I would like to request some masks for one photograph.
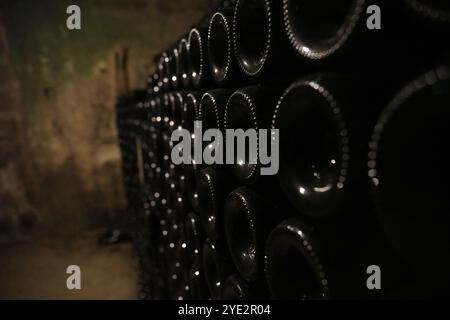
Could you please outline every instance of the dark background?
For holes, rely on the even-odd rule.
[[[116,139],[115,115],[114,111],[117,92],[115,56],[128,47],[128,70],[131,88],[144,88],[146,76],[153,70],[152,56],[181,36],[218,1],[206,0],[87,0],[83,1],[61,0],[1,0],[0,5],[0,298],[136,298],[134,267],[130,245],[107,250],[95,246],[97,230],[122,220],[126,215],[126,204],[121,180],[120,157]],[[65,287],[65,268],[70,264],[84,264],[88,270],[86,277],[88,284],[80,293],[69,292]],[[82,29],[71,31],[66,28],[66,7],[72,4],[80,5]],[[125,282],[114,284],[114,279]]]

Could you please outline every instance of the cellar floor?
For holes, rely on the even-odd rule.
[[[137,266],[132,253],[132,245],[128,243],[111,246],[99,246],[96,242],[98,231],[86,233],[74,239],[69,240],[55,239],[48,239],[31,242],[0,247],[0,299],[138,299],[137,282]],[[67,277],[66,270],[69,265],[78,265],[81,269],[81,290],[68,290],[66,284]]]

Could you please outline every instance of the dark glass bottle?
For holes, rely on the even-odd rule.
[[[195,300],[204,300],[210,298],[209,290],[207,286],[204,271],[203,264],[201,256],[195,256],[195,258],[191,268],[189,280],[189,286],[191,294],[191,298]]]
[[[166,281],[169,297],[172,299],[177,299],[180,291],[184,285],[183,271],[181,267],[181,263],[177,254],[179,243],[178,224],[173,222],[173,217],[169,220],[165,220],[166,223],[162,229],[162,233],[163,237],[162,240],[164,244],[164,249],[165,269]],[[168,211],[172,210],[169,207]]]
[[[443,23],[428,23],[427,18],[420,22],[416,13],[442,20],[448,13],[448,4],[415,0],[392,1],[386,0],[355,0],[335,1],[321,0],[317,1],[283,0],[283,15],[285,31],[292,47],[299,57],[303,69],[317,70],[317,68],[326,66],[329,71],[337,72],[362,71],[374,77],[379,77],[379,81],[390,80],[385,74],[391,74],[394,69],[399,76],[411,77],[414,73],[410,65],[415,65],[416,69],[425,68],[429,60],[442,59],[448,55],[449,51],[448,41],[436,41],[434,40],[448,38],[450,29]],[[437,7],[447,8],[443,10]]]
[[[382,91],[370,86],[366,87],[366,82],[358,78],[332,74],[322,74],[307,77],[293,84],[282,96],[274,113],[273,126],[280,129],[280,169],[277,175],[280,186],[291,203],[301,215],[326,225],[328,232],[339,237],[341,243],[353,249],[349,258],[353,265],[345,267],[357,272],[374,263],[383,266],[385,278],[385,288],[395,285],[395,275],[401,265],[386,242],[382,233],[370,202],[368,184],[364,177],[367,165],[368,140],[380,105],[385,99],[387,90]],[[353,287],[364,294],[368,293],[360,282]],[[353,239],[358,239],[356,244]]]
[[[171,160],[170,160],[173,143],[172,142],[169,133],[163,132],[159,135],[160,140],[161,152],[162,161],[161,159],[162,168],[169,169],[172,164]]]
[[[283,14],[285,29],[292,46],[299,55],[309,59],[323,59],[333,54],[346,44],[350,36],[352,36],[356,27],[359,26],[359,22],[365,18],[365,0],[330,1],[326,0],[313,1],[283,0]]]
[[[159,130],[162,129],[162,125],[163,121],[162,122],[163,113],[162,115],[163,109],[163,103],[162,96],[158,94],[153,97],[150,101],[150,105],[151,113],[150,121],[152,129],[155,133],[159,133]]]
[[[181,126],[182,122],[182,117],[184,105],[185,95],[183,92],[173,92],[169,94],[170,106],[170,113],[169,122],[172,121],[171,125],[170,126],[172,130],[173,130]]]
[[[167,270],[168,274],[168,278],[167,282],[169,291],[169,295],[172,300],[184,300],[187,295],[188,290],[186,290],[187,281],[183,277],[182,271],[180,269],[179,264],[176,260],[169,264]]]
[[[234,274],[227,279],[223,288],[222,299],[225,300],[242,301],[268,299],[267,290],[266,286],[264,282],[250,283],[246,282],[240,275]]]
[[[223,222],[224,216],[224,206],[226,198],[236,185],[234,179],[230,176],[225,168],[216,166],[217,167],[208,167],[200,172],[197,178],[197,184],[199,200],[199,212],[206,235],[213,241],[225,242],[225,232]]]
[[[197,214],[191,212],[187,215],[187,219],[185,223],[185,228],[186,242],[188,250],[188,254],[190,258],[191,266],[193,265],[197,257],[200,257],[200,255],[204,241],[204,233],[202,229],[201,222]]]
[[[237,0],[235,6],[233,22],[233,46],[235,58],[238,66],[245,77],[250,80],[256,80],[269,81],[275,83],[279,83],[290,77],[297,72],[299,66],[293,54],[292,50],[287,50],[289,45],[282,24],[282,1],[266,0]]]
[[[190,92],[186,94],[185,101],[183,108],[182,121],[182,127],[186,129],[192,133],[194,132],[194,123],[197,119],[197,116],[200,104],[203,94],[202,92],[199,92]]]
[[[233,35],[232,31],[233,17],[233,9],[230,8],[214,14],[211,19],[208,30],[208,55],[211,74],[216,83],[222,86],[235,86],[239,76],[240,76],[239,71],[235,62],[233,50]]]
[[[268,239],[266,249],[266,276],[269,288],[272,298],[277,299],[315,300],[320,299],[327,299],[333,296],[334,277],[329,272],[334,272],[334,265],[329,260],[328,253],[322,247],[322,239],[315,234],[314,229],[304,226],[298,220],[291,219],[282,223],[273,230]]]
[[[161,80],[161,85],[162,91],[166,92],[170,91],[171,87],[170,88],[169,71],[168,67],[169,65],[169,57],[167,53],[168,52],[163,52],[160,57],[158,61],[157,67],[159,75],[159,77]]]
[[[190,31],[188,39],[189,53],[189,69],[191,81],[192,85],[196,88],[206,87],[210,81],[210,77],[208,57],[207,50],[207,32],[203,28],[199,27],[198,28],[194,28]]]
[[[391,251],[386,245],[383,238],[369,229],[370,242],[364,233],[367,229],[365,225],[352,224],[348,227],[331,222],[317,221],[302,221],[297,218],[291,218],[282,222],[270,233],[266,245],[266,276],[272,297],[278,299],[378,299],[391,290],[404,284],[405,280],[410,280],[410,273],[407,268]],[[381,275],[381,290],[370,290],[367,281],[372,273],[368,271],[370,266],[380,267]],[[358,228],[362,230],[353,231]]]
[[[166,134],[170,134],[173,128],[174,127],[170,125],[170,116],[171,118],[170,110],[171,112],[170,98],[171,94],[172,93],[168,92],[163,94],[160,101],[161,101],[161,119],[160,117],[161,125],[161,132]]]
[[[217,300],[222,298],[222,294],[223,286],[226,280],[233,272],[233,268],[229,258],[227,255],[225,250],[220,246],[211,242],[210,240],[206,240],[203,249],[202,255],[204,274],[209,291],[212,298],[213,299]]]
[[[428,279],[430,283],[449,283],[449,275],[435,270],[447,270],[450,266],[450,237],[448,231],[450,220],[448,213],[450,209],[447,162],[447,152],[443,146],[448,142],[449,136],[447,119],[449,115],[450,91],[450,68],[448,64],[436,68],[417,78],[402,89],[384,110],[375,126],[371,139],[368,165],[373,194],[379,219],[388,238],[396,251],[413,271]]]
[[[186,204],[183,195],[175,190],[177,189],[172,187],[170,189],[167,193],[167,198],[168,204],[165,216],[165,220],[167,224],[166,229],[167,235],[165,255],[167,260],[168,282],[172,298],[179,300],[189,298],[190,291],[188,286],[190,266],[188,249],[186,239],[184,223],[184,219],[186,215]]]
[[[248,76],[259,76],[264,68],[267,68],[269,55],[272,49],[272,45],[270,41],[272,36],[272,26],[270,20],[272,13],[270,5],[273,1],[252,1],[237,1],[235,8],[233,28],[234,34],[234,49],[237,62],[242,72]]]
[[[190,81],[191,77],[191,73],[189,71],[189,48],[187,40],[184,38],[180,41],[178,50],[179,56],[179,71],[181,79],[180,80],[183,88],[185,89],[189,89],[191,83]]]
[[[202,95],[202,92],[191,92],[186,95],[183,111],[182,118],[182,127],[192,133],[194,132],[194,123],[197,119],[197,115]],[[185,183],[189,197],[192,209],[195,211],[198,209],[198,202],[197,179],[197,175],[200,171],[202,166],[193,162],[190,164],[183,164],[183,174],[185,178]],[[191,142],[192,150],[191,155],[191,159],[194,159],[193,152],[194,141],[192,138]]]
[[[154,77],[154,75],[148,75],[146,81],[146,90],[148,95],[150,96],[154,94],[153,89],[156,84],[157,84],[157,80]]]
[[[225,110],[229,96],[231,95],[231,91],[224,89],[215,89],[205,93],[202,98],[198,110],[198,120],[202,121],[202,126],[203,132],[209,129],[218,129],[223,131],[223,122]]]
[[[171,48],[169,56],[168,54],[169,59],[167,68],[168,70],[168,74],[170,85],[171,90],[175,90],[179,89],[180,80],[179,75],[179,64],[180,64],[179,60],[180,60],[178,48]]]
[[[284,192],[292,204],[303,214],[315,217],[331,216],[342,212],[346,196],[351,195],[347,200],[355,207],[359,204],[367,202],[366,182],[362,177],[365,165],[365,157],[367,142],[377,109],[375,96],[370,102],[366,97],[373,95],[363,86],[359,85],[360,79],[337,74],[320,74],[307,77],[294,83],[284,92],[277,105],[272,122],[273,128],[279,129],[280,165],[278,179]]]
[[[186,188],[186,192],[188,196],[189,202],[191,207],[194,211],[198,211],[199,203],[198,191],[197,182],[197,175],[198,171],[195,165],[183,165],[183,174],[185,182]]]
[[[192,292],[189,285],[190,279],[190,273],[192,266],[192,258],[190,254],[190,250],[188,241],[187,236],[185,232],[186,228],[184,220],[187,214],[185,205],[181,206],[179,203],[178,207],[183,207],[183,210],[178,211],[179,226],[180,240],[177,248],[178,250],[177,252],[178,260],[180,263],[181,272],[183,279],[183,287],[180,293],[180,295],[184,300],[192,298]],[[179,198],[183,196],[181,194]]]
[[[259,133],[258,129],[270,129],[271,118],[279,96],[278,90],[266,88],[261,86],[252,86],[239,89],[231,95],[227,104],[224,119],[224,129],[243,129],[245,133],[249,129],[255,129],[257,134],[256,141],[260,141]],[[245,152],[246,152],[245,158],[239,158],[236,151],[237,143],[235,138],[234,145],[233,173],[243,184],[255,184],[260,178],[260,172],[261,166],[259,162],[260,147],[259,145],[255,153],[257,159],[250,159],[249,149],[258,145],[253,140],[246,144]],[[267,135],[267,142],[271,141],[269,136],[270,132]]]
[[[274,226],[282,220],[282,215],[277,210],[275,205],[262,196],[246,187],[240,187],[229,194],[226,200],[224,212],[224,224],[229,250],[235,265],[240,274],[246,281],[253,282],[262,279],[264,267],[265,243],[268,235]]]

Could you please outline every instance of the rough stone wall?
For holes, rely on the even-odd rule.
[[[6,32],[2,19],[0,18],[0,242],[10,239],[15,239],[22,233],[26,233],[29,229],[35,225],[37,218],[36,212],[30,203],[27,198],[27,190],[22,178],[21,166],[19,160],[21,157],[21,153],[23,125],[22,116],[20,111],[19,90],[19,84],[15,78],[13,71],[11,67],[10,54]]]
[[[114,108],[116,95],[115,72],[115,53],[129,47],[129,75],[132,88],[144,87],[145,77],[153,68],[151,61],[152,56],[181,36],[206,12],[218,1],[207,0],[40,0],[3,1],[0,5],[0,198],[0,239],[20,239],[24,236],[52,233],[69,236],[85,229],[104,225],[120,218],[126,207],[121,182],[119,151],[117,147]],[[70,31],[66,28],[66,7],[71,4],[79,4],[82,14],[82,30]]]

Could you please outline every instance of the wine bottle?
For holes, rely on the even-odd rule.
[[[177,254],[177,247],[179,244],[178,231],[177,224],[173,224],[167,220],[165,224],[162,229],[162,237],[164,252],[164,257],[165,261],[164,263],[165,269],[166,283],[169,296],[172,299],[177,299],[177,296],[184,285],[183,272],[182,273],[181,263]]]
[[[446,120],[449,115],[448,107],[450,100],[450,64],[443,64],[418,77],[403,88],[392,100],[381,114],[373,132],[370,146],[368,167],[375,205],[383,228],[394,249],[414,272],[428,278],[430,283],[449,283],[449,275],[435,270],[447,270],[450,265],[450,238],[447,232],[450,222],[447,212],[450,208],[450,202],[447,195],[449,190],[447,183],[449,177],[447,167],[445,146],[449,137]]]
[[[181,82],[180,81],[181,78],[180,73],[181,58],[178,49],[178,47],[175,47],[171,49],[171,53],[170,58],[171,58],[170,65],[171,77],[170,79],[171,83],[171,87],[174,91],[180,89]]]
[[[204,241],[204,233],[201,226],[201,222],[196,213],[190,212],[187,217],[185,224],[186,242],[189,254],[191,265],[192,266],[196,260],[196,257],[200,255]]]
[[[174,300],[184,300],[184,296],[186,291],[186,285],[187,283],[183,276],[182,272],[179,267],[179,262],[173,260],[168,267],[168,277],[167,282],[169,294],[170,298]]]
[[[222,299],[225,300],[231,300],[235,301],[240,300],[240,301],[255,300],[262,300],[267,299],[268,295],[266,286],[264,282],[262,281],[255,283],[248,283],[237,274],[232,274],[226,281],[223,288]]]
[[[325,1],[311,1],[283,0],[283,14],[285,29],[291,44],[297,53],[303,57],[316,60],[323,59],[332,55],[338,51],[345,45],[356,29],[364,18],[365,10],[365,0]]]
[[[235,55],[238,65],[243,73],[248,76],[257,76],[261,74],[263,69],[266,68],[269,63],[268,59],[272,49],[271,41],[273,32],[271,22],[272,9],[271,5],[273,1],[238,1],[236,3],[233,23],[234,41],[234,49]]]
[[[227,255],[225,250],[221,247],[213,243],[207,239],[203,247],[202,255],[204,274],[209,291],[212,298],[216,300],[221,299],[222,295],[223,286],[225,282],[229,275],[233,273],[233,268]]]
[[[169,95],[170,105],[170,117],[169,117],[172,122],[170,126],[172,130],[172,131],[182,125],[182,117],[184,101],[185,94],[182,92],[173,92]]]
[[[162,129],[163,129],[163,109],[164,109],[162,96],[158,94],[153,97],[150,102],[151,114],[151,116],[150,121],[153,128],[154,128],[153,131],[158,132]]]
[[[171,153],[173,144],[171,140],[171,138],[168,133],[164,132],[162,132],[159,137],[160,141],[160,146],[161,154],[162,160],[161,158],[162,168],[168,169],[171,165],[173,165],[170,160]]]
[[[186,228],[185,223],[186,223],[185,218],[187,214],[185,205],[181,206],[180,203],[178,206],[183,208],[177,213],[179,224],[179,234],[180,240],[177,248],[178,250],[177,252],[178,260],[180,263],[181,272],[183,277],[184,283],[183,297],[185,299],[190,297],[191,292],[189,288],[189,280],[193,259],[190,254],[190,249],[188,240],[187,235],[185,232]]]
[[[178,224],[178,232],[180,233],[180,237],[182,236],[184,237],[184,221],[187,214],[187,204],[186,200],[184,196],[180,191],[176,189],[176,184],[174,184],[175,186],[175,190],[172,191],[171,208],[173,210],[173,214],[175,219],[174,221]],[[184,239],[182,240],[185,241]]]
[[[171,88],[170,87],[169,72],[168,68],[169,62],[169,57],[167,53],[168,52],[163,52],[160,57],[159,60],[157,67],[160,79],[161,79],[162,89],[164,92],[168,92]]]
[[[236,86],[236,82],[239,81],[239,71],[234,59],[233,46],[233,35],[232,31],[233,19],[233,9],[229,8],[213,14],[208,29],[208,57],[212,76],[218,85],[225,86]]]
[[[168,90],[177,90],[178,88],[178,78],[176,74],[177,70],[176,61],[178,54],[178,49],[174,48],[173,49],[169,49],[166,54],[164,61],[163,59],[164,66],[165,64],[164,69],[166,73],[165,76],[165,80],[166,78],[168,83],[167,86]]]
[[[197,119],[197,116],[200,104],[203,94],[202,92],[189,92],[185,98],[185,102],[183,107],[182,122],[182,127],[186,129],[193,134],[194,131],[194,123]]]
[[[380,82],[388,78],[384,75],[392,72],[393,68],[399,74],[409,77],[413,75],[412,64],[419,68],[424,68],[429,59],[441,59],[449,55],[449,41],[434,41],[440,38],[444,39],[449,37],[449,30],[444,24],[436,25],[426,23],[426,18],[422,23],[418,23],[417,15],[410,12],[415,10],[424,15],[436,15],[444,17],[448,11],[436,9],[448,6],[434,3],[430,4],[420,0],[406,0],[400,1],[378,0],[369,1],[363,0],[347,0],[338,2],[325,0],[315,1],[283,0],[283,16],[285,31],[292,47],[296,53],[304,70],[314,69],[326,66],[329,71],[337,72],[364,71],[374,77],[379,77]]]
[[[365,212],[368,197],[366,181],[362,178],[364,174],[368,139],[379,108],[378,101],[384,101],[383,94],[379,93],[377,98],[373,93],[376,89],[362,85],[363,81],[355,75],[349,76],[338,74],[318,74],[303,78],[291,85],[282,95],[275,109],[272,124],[273,128],[279,129],[280,138],[279,145],[280,168],[277,175],[279,183],[288,199],[302,214],[314,217],[326,217],[352,210],[344,206],[349,205]],[[372,96],[371,101],[367,100],[367,96]],[[364,107],[360,104],[364,101]]]
[[[224,224],[228,246],[234,263],[241,276],[247,281],[254,282],[262,279],[264,272],[264,266],[265,244],[267,237],[270,232],[282,219],[282,215],[277,210],[276,205],[266,199],[255,192],[246,187],[240,187],[229,194],[226,200],[224,212]]]
[[[194,28],[190,31],[188,39],[189,53],[189,70],[190,74],[191,82],[195,88],[198,88],[207,86],[210,80],[209,65],[207,51],[207,35],[205,30],[200,27],[198,28]]]
[[[157,80],[158,76],[152,75],[148,75],[146,79],[146,90],[147,94],[151,97],[154,93],[154,88],[157,83]]]
[[[197,183],[197,173],[198,173],[197,169],[195,165],[183,165],[183,175],[185,180],[186,190],[188,196],[190,207],[195,211],[197,211],[199,206],[198,192]]]
[[[327,299],[333,297],[333,293],[334,278],[331,273],[334,271],[334,265],[329,261],[328,252],[324,252],[322,246],[322,239],[314,234],[314,229],[305,226],[296,220],[292,219],[283,222],[272,231],[267,241],[266,252],[266,276],[269,288],[272,298],[277,299],[287,299],[306,300]]]
[[[385,101],[386,92],[371,86],[366,87],[366,83],[354,75],[350,77],[344,75],[322,74],[307,77],[293,84],[282,96],[274,113],[273,126],[280,129],[280,169],[277,175],[281,188],[289,201],[301,215],[329,225],[329,233],[338,233],[341,242],[351,244],[353,239],[358,239],[358,245],[353,245],[354,255],[359,256],[360,266],[373,264],[373,260],[383,267],[385,276],[398,273],[400,263],[389,247],[381,231],[374,211],[370,203],[370,197],[367,182],[364,177],[367,166],[366,155],[368,151],[368,142],[381,101]],[[389,286],[396,284],[388,280],[384,285]],[[361,101],[365,101],[364,108],[361,107]],[[359,290],[364,291],[360,285]]]
[[[188,282],[190,266],[189,263],[189,257],[184,230],[184,226],[185,206],[183,196],[179,193],[172,191],[170,197],[168,198],[171,203],[166,212],[166,220],[168,224],[167,233],[166,255],[169,274],[168,274],[170,283],[172,283],[171,289],[172,297],[179,300],[187,297],[190,291],[185,289]]]
[[[216,166],[217,167],[209,167],[201,171],[197,178],[197,183],[199,202],[199,211],[205,233],[212,241],[219,242],[225,242],[225,232],[223,222],[224,208],[225,200],[229,192],[231,192],[236,185],[234,179],[230,176],[225,168]]]
[[[187,40],[184,38],[180,41],[178,50],[179,56],[179,67],[182,87],[185,89],[189,89],[191,83],[190,80],[191,74],[189,71],[189,48]]]
[[[204,300],[210,298],[209,290],[207,286],[201,256],[195,256],[193,264],[191,268],[189,279],[189,287],[191,294],[192,299],[197,300]]]
[[[170,134],[172,132],[173,126],[171,126],[170,120],[170,109],[171,111],[170,104],[170,99],[171,93],[169,92],[165,92],[161,97],[160,101],[161,105],[160,106],[161,116],[160,120],[161,124],[161,132],[166,134]]]
[[[369,242],[362,232],[367,229],[365,226],[351,225],[347,228],[332,222],[299,220],[298,218],[291,218],[284,221],[272,230],[268,238],[266,246],[266,275],[271,295],[274,299],[379,299],[385,293],[404,284],[406,280],[410,280],[410,274],[406,265],[399,260],[386,245],[383,238],[369,230],[371,237]],[[382,282],[374,281],[369,283],[382,290],[371,290],[368,283],[374,272],[381,273]],[[362,228],[355,233],[354,228]]]
[[[233,21],[233,48],[236,61],[241,72],[248,79],[253,81],[255,80],[268,81],[272,83],[279,83],[289,78],[298,71],[299,66],[291,50],[287,50],[289,46],[287,38],[283,30],[282,21],[282,2],[271,0],[237,0],[235,7]]]
[[[198,120],[202,121],[202,128],[204,132],[209,129],[218,129],[223,132],[223,122],[225,110],[229,96],[231,95],[231,92],[225,89],[215,89],[205,93],[202,98],[198,110]]]
[[[230,96],[226,108],[224,119],[224,129],[243,129],[245,133],[249,129],[254,129],[256,133],[255,141],[249,141],[245,149],[245,157],[236,153],[236,141],[234,141],[234,147],[233,172],[240,182],[247,184],[255,184],[260,178],[260,174],[261,164],[259,163],[261,147],[265,147],[268,152],[271,145],[264,146],[258,145],[258,141],[261,141],[259,129],[266,129],[270,131],[270,121],[279,96],[278,90],[267,88],[260,86],[252,86],[239,89]],[[250,148],[257,147],[254,153],[257,159],[250,159]],[[269,131],[267,134],[267,145],[270,140]]]
[[[192,133],[194,132],[194,127],[197,116],[200,103],[203,93],[201,92],[191,92],[186,95],[185,100],[182,117],[182,127]],[[183,164],[183,173],[187,190],[190,196],[189,198],[192,208],[195,212],[198,208],[197,174],[200,172],[201,165],[194,162],[194,161],[190,164]],[[191,141],[192,150],[191,151],[191,159],[194,159],[193,147],[194,145],[194,138]]]

